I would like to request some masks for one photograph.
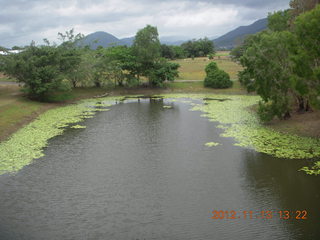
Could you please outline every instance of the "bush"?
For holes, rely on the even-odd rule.
[[[230,88],[233,84],[233,83],[230,79],[230,78],[229,74],[222,70],[218,68],[216,63],[214,62],[212,62],[207,65],[205,70],[206,72],[206,77],[204,81],[204,85],[205,87],[218,88],[216,89]]]

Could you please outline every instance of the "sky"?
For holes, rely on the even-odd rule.
[[[220,36],[237,27],[247,25],[267,16],[269,12],[285,9],[289,7],[289,0],[153,0],[63,0],[0,0],[0,46],[11,47],[29,45],[33,39],[39,45],[44,38],[57,42],[57,33],[74,29],[76,33],[81,33],[85,35],[98,31],[104,31],[110,33],[119,38],[134,36],[137,31],[149,24],[157,27],[160,37],[172,37],[176,40],[184,40],[203,37],[213,38]]]

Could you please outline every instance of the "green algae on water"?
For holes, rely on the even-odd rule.
[[[76,129],[85,129],[86,127],[87,126],[79,125],[73,125],[75,126],[71,126],[71,128]]]
[[[47,146],[48,140],[58,135],[63,134],[65,128],[72,124],[76,124],[82,122],[87,118],[92,117],[98,111],[106,111],[109,109],[103,109],[97,108],[97,99],[88,99],[90,100],[81,101],[77,104],[74,104],[49,110],[41,115],[35,120],[12,135],[7,141],[0,143],[0,174],[11,172],[16,172],[32,162],[32,160],[40,158],[44,156],[43,152],[43,148]],[[119,98],[113,97],[109,97],[99,101],[100,103],[98,107],[102,107],[111,106],[111,103]],[[82,128],[86,126],[76,125],[71,128]]]
[[[164,105],[163,108],[166,109],[172,109],[173,107],[172,106]]]
[[[237,143],[233,144],[237,146],[254,149],[258,152],[265,153],[279,158],[298,159],[305,159],[320,158],[320,143],[319,139],[304,137],[288,134],[278,132],[261,124],[255,113],[248,109],[259,102],[260,98],[258,96],[230,95],[205,95],[201,94],[197,95],[171,95],[169,94],[165,97],[174,98],[184,98],[188,97],[192,99],[204,99],[202,102],[197,104],[193,103],[192,106],[191,111],[199,111],[203,112],[202,117],[206,117],[210,121],[219,123],[218,128],[225,130],[221,135],[223,137],[231,137],[235,139]],[[317,162],[312,168],[302,168],[302,170],[309,174],[320,174],[320,162]],[[207,98],[213,98],[218,101],[208,101]],[[228,101],[223,101],[223,99],[228,99]]]
[[[220,145],[220,143],[213,142],[209,142],[205,144],[205,146],[210,147],[214,147]]]
[[[304,167],[300,169],[300,171],[304,171],[306,174],[311,175],[320,175],[320,161],[317,162],[313,165],[315,166],[309,167]]]

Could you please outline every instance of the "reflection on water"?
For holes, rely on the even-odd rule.
[[[0,239],[191,239],[316,239],[320,237],[318,228],[319,210],[318,206],[320,190],[318,178],[307,176],[296,171],[302,164],[298,161],[277,159],[245,149],[233,146],[233,139],[219,137],[222,130],[215,128],[215,124],[201,117],[199,112],[190,112],[187,104],[175,102],[170,104],[164,100],[143,100],[113,106],[109,112],[98,113],[96,117],[85,122],[87,129],[68,129],[66,133],[51,140],[45,152],[46,156],[38,160],[15,175],[0,175]],[[212,210],[258,211],[267,210],[301,210],[308,209],[308,220],[255,219],[210,219]],[[217,142],[222,145],[210,148],[204,145],[208,142]],[[173,109],[163,109],[164,105],[173,105]]]

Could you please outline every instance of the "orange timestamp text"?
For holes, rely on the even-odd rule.
[[[233,210],[229,211],[219,210],[213,210],[212,212],[211,219],[264,219],[272,219],[276,218],[286,220],[290,219],[303,220],[307,220],[307,214],[308,216],[307,210],[298,210],[292,211],[286,210],[274,211],[270,210],[252,211],[237,211]]]

